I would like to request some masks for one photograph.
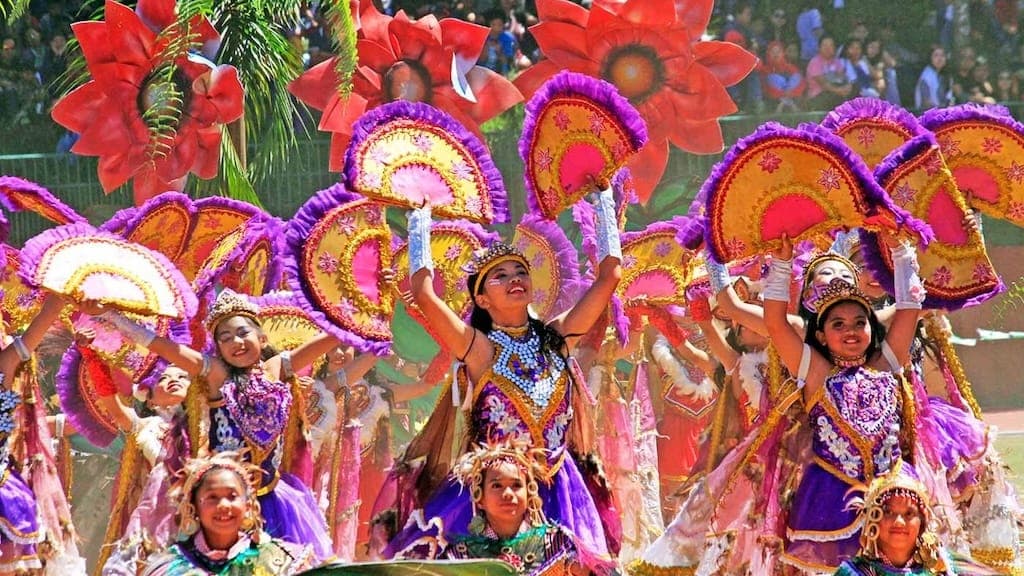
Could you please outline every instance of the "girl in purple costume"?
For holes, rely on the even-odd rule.
[[[263,352],[268,340],[260,328],[258,307],[242,295],[226,289],[219,294],[205,322],[213,337],[219,357],[208,356],[188,347],[154,335],[146,329],[114,311],[107,311],[102,314],[125,335],[205,382],[206,405],[199,415],[201,437],[193,442],[214,452],[245,450],[249,460],[264,471],[257,492],[265,530],[272,536],[298,544],[311,544],[320,562],[334,556],[325,521],[308,487],[292,474],[280,471],[286,457],[289,422],[292,418],[293,395],[291,387],[281,379],[290,379],[296,370],[309,365],[338,344],[335,339],[323,334],[287,353],[277,354],[264,361]],[[91,312],[102,312],[102,307],[91,304],[82,307]]]
[[[575,338],[586,333],[607,306],[621,275],[617,228],[600,232],[599,245],[604,246],[596,278],[576,306],[546,325],[530,316],[528,308],[533,298],[529,264],[523,256],[505,244],[495,244],[474,259],[474,269],[467,280],[474,305],[470,323],[463,321],[434,293],[429,255],[429,206],[410,214],[411,295],[444,346],[456,353],[464,364],[463,377],[442,396],[438,410],[422,434],[411,444],[402,461],[408,464],[421,455],[428,460],[418,479],[419,497],[403,530],[390,542],[384,556],[397,556],[428,539],[440,540],[448,533],[466,534],[473,514],[470,494],[449,477],[453,452],[465,453],[467,440],[482,444],[498,441],[524,441],[531,447],[544,449],[547,455],[540,490],[545,515],[550,522],[564,526],[574,537],[583,563],[599,571],[612,565],[605,527],[615,525],[608,518],[614,511],[609,500],[596,503],[573,454],[585,451],[583,436],[589,433],[583,420],[586,396],[571,373],[567,352]],[[468,435],[453,433],[445,404],[452,406],[452,397],[464,396],[468,413]],[[610,189],[599,196],[614,215]],[[456,443],[455,451],[440,443],[444,438]]]
[[[924,296],[923,287],[916,275],[914,249],[901,246],[892,250],[896,275],[896,310],[887,333],[878,321],[867,297],[852,283],[837,277],[817,292],[812,313],[803,336],[787,320],[792,251],[792,245],[784,237],[782,249],[774,260],[765,286],[765,324],[783,362],[797,378],[811,426],[813,461],[806,467],[789,509],[782,561],[809,572],[833,571],[840,561],[856,554],[861,523],[854,513],[843,508],[843,496],[851,485],[868,482],[912,454],[909,421],[904,427],[904,411],[913,407],[900,373],[910,359],[910,347],[916,331],[917,317]]]

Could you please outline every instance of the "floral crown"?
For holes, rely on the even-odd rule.
[[[250,319],[258,325],[260,324],[259,318],[260,307],[245,296],[225,287],[217,296],[207,315],[206,322],[206,329],[212,333],[220,322],[228,318],[236,316],[242,316]]]
[[[544,449],[531,448],[526,442],[502,441],[478,445],[461,456],[454,465],[451,474],[462,486],[469,489],[474,508],[482,497],[484,478],[487,470],[497,465],[508,463],[514,465],[524,474],[528,490],[527,507],[530,522],[534,525],[539,525],[544,522],[543,505],[539,497],[537,479],[543,477],[542,463],[546,461]]]
[[[824,312],[836,304],[845,301],[851,301],[859,303],[868,311],[873,310],[869,298],[855,285],[841,278],[834,278],[825,286],[818,290],[817,297],[814,301],[814,310],[819,315],[819,319],[823,318]]]
[[[495,242],[486,248],[475,251],[471,260],[463,268],[468,274],[477,276],[473,286],[471,286],[471,294],[476,294],[483,279],[490,270],[502,262],[511,260],[521,263],[528,271],[530,267],[525,256],[519,250],[508,244],[501,242]]]

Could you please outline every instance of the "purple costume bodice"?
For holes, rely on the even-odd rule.
[[[513,440],[526,442],[532,447],[546,449],[549,466],[556,468],[565,451],[566,433],[572,420],[570,372],[565,359],[553,352],[541,353],[539,337],[530,328],[523,334],[514,334],[495,329],[488,336],[495,348],[494,361],[491,368],[481,379],[475,396],[471,418],[474,442]]]
[[[276,480],[281,457],[283,441],[292,402],[291,388],[283,382],[268,379],[262,371],[255,369],[247,374],[236,375],[222,385],[223,402],[211,407],[210,449],[216,452],[248,448],[247,458],[264,470],[263,485],[268,485]]]
[[[812,446],[816,461],[828,472],[840,478],[863,481],[885,472],[901,457],[900,438],[902,410],[901,382],[891,373],[864,367],[839,370],[827,379],[819,399],[809,410],[810,422],[814,435]]]

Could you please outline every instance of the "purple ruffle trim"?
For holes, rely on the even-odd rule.
[[[934,132],[939,130],[949,123],[970,120],[982,120],[997,123],[1019,134],[1024,134],[1024,126],[1013,118],[1008,109],[1002,106],[968,103],[952,107],[931,109],[921,115],[920,122],[926,128]]]
[[[580,282],[578,253],[563,231],[557,224],[542,217],[538,214],[528,214],[521,221],[519,226],[546,240],[551,251],[555,258],[554,264],[557,270],[560,281],[558,288],[558,295],[547,310],[538,310],[542,320],[547,321],[572,307],[578,301]]]
[[[316,299],[312,292],[307,280],[301,272],[300,265],[306,242],[319,220],[337,207],[362,199],[361,195],[347,191],[342,183],[337,183],[326,189],[319,191],[304,203],[288,223],[286,232],[287,248],[287,256],[284,260],[284,269],[288,286],[295,294],[296,302],[319,327],[343,344],[352,346],[361,352],[382,356],[389,353],[391,344],[389,341],[376,341],[351,332],[331,321],[314,303]]]
[[[891,212],[897,225],[910,230],[926,244],[934,236],[930,226],[912,216],[905,210],[896,205],[876,181],[861,158],[848,147],[842,139],[817,124],[804,123],[794,129],[769,121],[756,129],[754,133],[741,139],[731,148],[722,161],[715,165],[710,176],[705,182],[698,195],[705,200],[705,213],[710,215],[716,195],[722,193],[726,174],[733,165],[742,160],[749,149],[766,140],[781,139],[802,141],[828,153],[836,163],[841,163],[852,172],[867,204],[868,218],[877,213],[880,209]],[[705,229],[705,242],[708,250],[719,262],[729,259],[715,243],[712,228],[708,225]]]
[[[83,223],[87,220],[70,207],[60,200],[44,187],[24,179],[12,176],[0,176],[0,207],[12,212],[17,212],[26,209],[26,205],[19,201],[17,195],[28,195],[34,197],[37,201],[53,210],[52,214],[37,213],[59,225],[74,223]],[[35,211],[29,206],[29,210]]]
[[[124,239],[108,232],[99,231],[88,223],[75,223],[49,229],[28,240],[21,251],[21,267],[18,275],[30,286],[37,286],[35,279],[36,273],[43,257],[50,248],[60,242],[74,238],[107,238],[119,243],[128,244]],[[137,249],[146,252],[164,272],[163,276],[167,278],[180,300],[183,316],[188,319],[196,315],[198,303],[196,296],[184,276],[167,257],[160,253],[138,244],[130,244]]]
[[[346,182],[356,182],[360,168],[354,155],[362,143],[374,135],[375,131],[383,125],[401,118],[408,118],[436,126],[460,143],[468,150],[486,180],[489,198],[493,209],[495,223],[508,223],[509,217],[507,194],[500,172],[494,163],[485,143],[450,115],[443,111],[424,103],[400,101],[395,101],[370,110],[362,115],[352,127],[352,138],[345,155],[343,172]]]
[[[696,250],[700,248],[704,240],[704,222],[701,218],[688,215],[674,216],[669,222],[677,229],[676,239],[683,247],[689,250]]]
[[[875,179],[885,187],[890,179],[899,168],[908,162],[938,146],[935,136],[928,132],[909,141],[888,155],[875,169]],[[894,293],[894,284],[893,271],[886,263],[882,250],[887,250],[876,233],[860,228],[858,232],[865,265],[873,277],[890,294]],[[943,309],[951,311],[980,304],[1005,290],[1005,286],[1001,280],[997,280],[996,286],[982,293],[956,298],[942,298],[933,291],[929,291],[922,305],[927,309]]]
[[[59,369],[55,379],[55,385],[62,411],[66,416],[72,427],[88,441],[95,446],[102,448],[109,446],[118,435],[118,429],[111,424],[96,421],[87,406],[87,400],[83,397],[78,383],[80,370],[82,366],[82,355],[76,346],[71,346],[62,356]]]
[[[821,126],[833,132],[839,132],[844,126],[862,119],[873,119],[891,122],[905,129],[911,138],[926,134],[927,130],[922,126],[918,119],[904,109],[881,99],[861,97],[846,102],[829,112],[821,122]]]
[[[599,79],[583,74],[564,70],[545,82],[527,102],[523,127],[518,147],[520,156],[525,165],[529,164],[531,147],[536,132],[539,116],[553,98],[564,95],[572,95],[585,97],[604,108],[624,126],[634,149],[640,149],[646,144],[648,139],[646,125],[641,115],[618,91],[614,85]],[[526,170],[524,176],[527,204],[531,212],[541,213],[540,205],[537,201],[537,191]]]
[[[284,270],[283,257],[286,251],[285,240],[286,225],[279,218],[258,214],[250,219],[243,229],[242,236],[234,247],[224,258],[218,267],[201,270],[193,283],[198,293],[222,283],[220,279],[234,267],[249,257],[254,249],[262,242],[266,241],[272,247],[267,263],[267,268],[264,274],[266,291],[280,286]]]
[[[9,236],[10,227],[9,222],[5,215],[0,211],[0,243],[6,243]]]

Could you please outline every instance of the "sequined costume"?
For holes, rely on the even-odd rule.
[[[281,471],[288,422],[293,399],[291,389],[285,382],[269,380],[258,366],[247,371],[234,373],[221,387],[222,399],[209,402],[209,448],[214,452],[248,450],[248,458],[263,471],[258,494],[265,529],[271,536],[295,543],[312,545],[318,559],[325,560],[333,556],[331,543],[327,533],[325,521],[310,490],[295,475]]]
[[[532,527],[525,524],[522,530],[513,538],[501,538],[488,526],[480,527],[471,525],[469,534],[453,536],[449,543],[438,556],[439,559],[465,560],[470,559],[496,559],[501,560],[513,566],[519,574],[528,575],[561,576],[571,574],[570,570],[575,561],[575,548],[572,537],[560,527],[548,524]]]
[[[549,522],[561,525],[574,536],[579,553],[598,563],[608,563],[610,559],[600,512],[570,450],[569,438],[574,420],[574,396],[580,393],[574,384],[567,361],[554,352],[540,353],[540,338],[531,327],[512,332],[495,328],[487,336],[494,347],[494,362],[475,387],[469,386],[472,403],[468,418],[468,439],[477,443],[492,441],[525,441],[532,447],[545,449],[547,458],[539,483],[539,494],[544,504],[543,512]],[[403,556],[407,551],[430,542],[440,543],[450,534],[466,534],[473,514],[470,494],[449,477],[410,518],[409,524],[389,543],[384,556]],[[435,445],[434,450],[446,449]]]
[[[239,576],[291,576],[299,572],[316,566],[315,556],[309,546],[302,546],[282,541],[265,534],[256,543],[247,536],[242,536],[232,548],[226,551],[212,551],[206,545],[201,532],[186,541],[175,544],[166,552],[151,559],[143,576],[203,576],[210,575]]]
[[[39,524],[35,495],[17,471],[10,449],[11,435],[15,428],[15,413],[20,403],[20,398],[16,393],[5,390],[0,392],[0,571],[15,571],[41,568],[41,563],[36,551],[36,545],[42,541],[44,536]]]
[[[860,556],[844,561],[835,572],[835,576],[941,576],[953,576],[960,573],[952,569],[941,573],[937,573],[920,565],[898,568],[890,566],[879,560],[865,558]]]

